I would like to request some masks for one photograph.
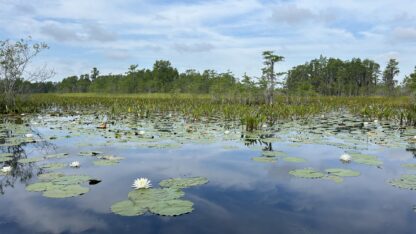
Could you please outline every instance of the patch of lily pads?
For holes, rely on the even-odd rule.
[[[416,190],[416,175],[414,174],[405,174],[407,175],[403,175],[398,178],[389,180],[388,183],[395,187],[403,189]]]
[[[287,162],[298,163],[302,163],[307,162],[307,160],[303,158],[297,157],[286,157],[282,159]]]
[[[97,158],[98,160],[93,161],[94,164],[98,166],[109,166],[118,164],[123,158],[124,157],[119,157],[110,155],[106,155],[104,156],[97,156]]]
[[[350,159],[354,162],[361,164],[369,165],[374,166],[380,166],[384,163],[383,162],[379,160],[376,156],[361,154],[362,153],[350,153],[352,159]]]
[[[177,216],[189,213],[193,211],[193,203],[187,200],[181,199],[185,194],[181,189],[204,184],[209,181],[203,177],[193,177],[191,178],[176,178],[164,180],[159,183],[162,188],[157,188],[137,189],[129,192],[128,199],[114,203],[111,207],[111,211],[116,214],[123,216],[137,216],[142,215],[148,212],[158,215],[167,216]]]
[[[303,169],[298,169],[290,171],[289,174],[290,174],[296,177],[311,179],[325,179],[330,180],[336,183],[342,183],[343,181],[343,177],[355,177],[360,175],[360,172],[348,169],[336,168],[325,169],[325,173],[314,169],[312,168],[305,168]]]
[[[1,153],[0,156],[0,162],[5,162],[13,160],[13,156],[14,158],[13,154],[9,153]]]
[[[79,196],[84,194],[88,192],[90,188],[80,185],[91,180],[92,178],[88,176],[82,175],[66,175],[59,173],[47,173],[39,175],[40,182],[34,183],[26,186],[26,190],[30,192],[43,192],[43,196],[51,198],[66,198]]]

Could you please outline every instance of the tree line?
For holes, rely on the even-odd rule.
[[[264,96],[266,103],[272,103],[274,92],[297,95],[320,95],[343,96],[372,95],[402,95],[416,92],[416,66],[414,72],[406,76],[402,84],[398,84],[396,78],[400,72],[397,60],[391,58],[383,69],[374,60],[355,58],[346,61],[336,58],[328,58],[323,56],[292,68],[287,72],[276,72],[275,65],[284,60],[283,56],[275,54],[271,51],[263,51],[263,58],[264,65],[261,77],[251,77],[245,74],[240,79],[230,72],[219,73],[213,70],[198,71],[191,69],[181,73],[167,60],[157,60],[151,69],[139,69],[139,65],[131,65],[124,74],[101,74],[95,66],[90,73],[67,77],[57,82],[48,81],[44,79],[53,74],[44,71],[33,74],[28,80],[25,76],[25,65],[42,50],[49,47],[43,43],[30,43],[30,40],[21,40],[14,43],[7,41],[0,41],[0,90],[3,94],[32,93],[49,93],[53,92],[70,93],[97,92],[96,93],[186,93],[238,96],[248,99],[256,98]],[[42,79],[32,79],[37,77]]]

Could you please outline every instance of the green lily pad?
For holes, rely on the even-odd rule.
[[[251,159],[254,161],[258,162],[269,163],[273,163],[277,161],[275,158],[269,157],[252,157]]]
[[[361,153],[350,153],[352,160],[352,161],[357,163],[369,165],[374,166],[379,166],[383,164],[383,162],[379,160],[376,156],[360,154]]]
[[[158,184],[162,187],[175,188],[179,189],[186,188],[194,186],[202,185],[208,183],[208,179],[204,177],[193,177],[189,178],[175,178],[163,180]]]
[[[116,214],[118,214],[124,216],[134,216],[141,215],[145,213],[146,213],[147,209],[148,208],[137,205],[130,200],[125,200],[113,204],[111,207],[111,211]]]
[[[402,175],[400,178],[394,179],[389,180],[388,183],[389,183],[393,186],[404,189],[416,190],[416,175],[412,175],[408,174],[409,175]]]
[[[290,174],[297,177],[306,178],[315,179],[324,177],[325,175],[324,173],[317,171],[311,168],[307,168],[303,169],[298,169],[290,171],[289,170],[289,174]]]
[[[62,187],[61,185],[57,185],[50,182],[37,182],[39,183],[34,183],[27,186],[26,185],[26,190],[30,192],[40,192],[45,191],[51,189],[56,189]]]
[[[136,203],[145,202],[150,202],[150,203],[159,201],[164,200],[171,200],[180,198],[184,196],[184,192],[178,189],[174,188],[165,188],[161,189],[155,188],[152,188],[148,189],[140,189],[134,190],[128,193],[128,198]]]
[[[176,200],[171,200],[159,202],[152,204],[149,208],[149,210],[153,213],[164,216],[176,216],[181,215],[192,212],[193,210],[193,203],[189,201],[185,200],[175,199]]]
[[[101,166],[109,166],[114,165],[119,163],[119,160],[97,160],[93,161],[94,165]]]
[[[43,196],[51,198],[65,198],[78,196],[87,193],[89,190],[89,188],[81,186],[77,184],[73,185],[70,185],[58,187],[55,189],[50,189],[46,190],[43,194]]]
[[[330,180],[338,184],[342,183],[343,182],[343,178],[339,176],[333,175],[328,175],[322,178],[325,179]]]
[[[60,173],[43,173],[45,174],[41,174],[37,177],[41,180],[44,181],[50,181],[58,178],[61,177],[65,176],[64,174]]]
[[[282,159],[287,162],[300,163],[302,163],[308,161],[304,159],[299,157],[286,157]]]
[[[333,168],[329,169],[324,170],[331,175],[342,177],[352,177],[359,176],[360,174],[360,172],[352,170],[346,169],[336,168]]]
[[[68,154],[66,153],[60,153],[56,154],[52,154],[43,156],[48,159],[55,159],[64,158],[68,156]]]
[[[52,183],[60,185],[68,185],[79,184],[87,182],[91,179],[93,179],[89,176],[83,175],[64,175],[66,176],[58,177],[52,180]]]

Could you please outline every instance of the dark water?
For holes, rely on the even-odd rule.
[[[59,137],[48,145],[27,144],[24,149],[29,157],[55,152],[69,152],[70,158],[50,160],[50,162],[69,162],[79,160],[82,168],[76,169],[67,168],[56,171],[72,174],[84,174],[101,179],[101,183],[89,186],[90,191],[82,196],[62,199],[53,199],[44,197],[39,193],[25,191],[25,185],[36,181],[36,174],[40,172],[36,165],[27,166],[22,173],[11,178],[1,178],[4,194],[0,196],[0,233],[206,233],[367,233],[416,233],[416,213],[412,210],[416,202],[416,191],[398,189],[390,185],[385,181],[405,173],[410,174],[416,172],[403,169],[399,164],[416,162],[411,153],[402,148],[371,147],[365,152],[378,156],[384,163],[382,168],[354,163],[342,164],[338,159],[345,150],[332,146],[317,144],[302,144],[294,148],[289,142],[273,142],[273,149],[283,151],[290,155],[304,158],[309,161],[302,163],[292,163],[277,159],[277,163],[261,163],[252,161],[251,157],[261,155],[259,147],[246,147],[241,140],[221,141],[208,144],[186,143],[179,148],[167,149],[153,149],[138,147],[133,144],[114,144],[103,146],[80,146],[79,143],[94,143],[105,142],[103,138],[92,135],[86,136],[82,134],[68,138]],[[126,199],[134,179],[140,177],[148,177],[156,188],[160,181],[168,177],[204,176],[210,180],[208,184],[185,189],[185,199],[194,202],[194,209],[192,213],[176,217],[166,217],[149,214],[133,217],[124,217],[111,213],[110,208],[113,203]],[[357,177],[345,178],[343,183],[337,184],[329,180],[296,178],[288,174],[290,170],[310,167],[322,170],[333,167],[354,169],[360,171],[361,175]],[[105,167],[95,166],[91,157],[78,156],[79,152],[85,150],[96,150],[126,158],[117,165]],[[42,126],[35,129],[43,136],[55,135],[62,136],[62,130]],[[24,173],[33,173],[33,178],[26,180],[21,178]],[[223,148],[230,145],[236,146],[232,149]]]

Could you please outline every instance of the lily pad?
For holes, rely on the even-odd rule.
[[[65,176],[64,174],[60,173],[43,173],[45,174],[41,174],[37,177],[41,180],[44,181],[50,181],[55,179],[59,177]]]
[[[374,166],[379,166],[383,164],[383,162],[379,160],[376,156],[360,154],[361,153],[350,153],[352,160],[352,161],[357,163],[369,165]]]
[[[325,174],[321,172],[315,170],[311,168],[307,168],[303,169],[298,169],[290,171],[289,170],[289,174],[290,174],[297,177],[313,179],[321,178],[325,176]]]
[[[343,182],[343,178],[339,176],[333,175],[328,175],[322,178],[325,179],[330,180],[338,184],[342,183]]]
[[[392,179],[387,182],[391,184],[391,185],[399,188],[404,189],[416,190],[416,175],[412,175],[408,174],[409,175],[403,175],[399,178],[396,179]]]
[[[59,154],[54,154],[46,155],[45,158],[50,159],[55,159],[64,158],[68,156],[68,154],[66,153],[57,153]]]
[[[47,190],[49,188],[54,186],[55,185],[49,182],[40,182],[38,183],[31,184],[27,186],[26,185],[26,190],[30,192],[39,192]]]
[[[125,200],[113,204],[111,207],[111,211],[116,214],[118,214],[124,216],[134,216],[141,215],[145,213],[146,213],[147,209],[148,208],[137,205],[130,200]]]
[[[150,203],[159,201],[164,200],[171,200],[180,198],[184,196],[184,192],[178,189],[172,188],[166,188],[160,189],[156,188],[153,188],[149,189],[140,189],[129,192],[128,197],[131,200],[137,203],[144,202],[150,202]]]
[[[300,163],[302,163],[308,161],[304,159],[299,157],[286,157],[282,159],[287,162]]]
[[[346,169],[336,168],[332,168],[330,169],[326,169],[325,171],[329,174],[334,176],[345,177],[352,177],[359,176],[360,174],[360,172],[352,170]]]
[[[173,188],[175,188],[180,189],[195,186],[202,185],[208,183],[208,179],[204,177],[192,177],[190,178],[175,178],[163,180],[158,184],[162,187]]]
[[[77,184],[73,185],[69,185],[60,187],[56,187],[56,189],[50,189],[46,190],[43,194],[43,196],[51,198],[65,198],[77,196],[87,193],[89,190],[89,188],[81,186]]]
[[[96,156],[100,154],[102,154],[102,152],[98,151],[83,151],[79,153],[79,155],[84,156]]]
[[[176,199],[174,200],[164,201],[155,203],[150,206],[149,210],[153,213],[164,216],[176,216],[181,215],[192,212],[193,210],[193,203],[189,201],[185,200]]]
[[[64,176],[56,178],[51,181],[55,184],[62,185],[68,185],[79,184],[87,182],[92,178],[90,176],[82,175],[66,175]]]

